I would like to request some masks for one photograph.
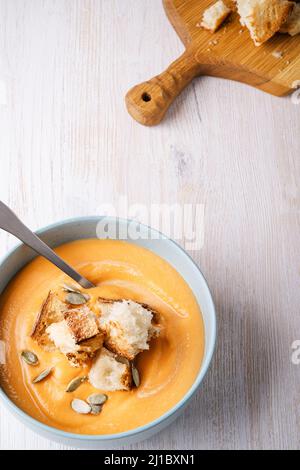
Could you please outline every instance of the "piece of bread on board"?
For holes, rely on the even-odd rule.
[[[241,18],[240,20],[242,25],[247,27],[254,42],[258,46],[262,44],[272,37],[275,33],[279,31],[281,27],[287,20],[293,8],[293,3],[287,0],[237,0],[237,4],[238,12]]]
[[[222,24],[232,11],[222,0],[218,0],[218,1],[204,11],[202,20],[200,24],[203,28],[212,31],[210,32],[215,32]]]

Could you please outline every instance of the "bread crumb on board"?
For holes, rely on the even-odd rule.
[[[277,59],[282,59],[284,55],[285,54],[281,51],[273,51],[272,54],[273,57]]]

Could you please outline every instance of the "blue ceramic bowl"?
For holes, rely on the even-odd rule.
[[[145,425],[130,431],[111,435],[84,435],[65,432],[46,425],[32,418],[16,406],[7,396],[0,388],[0,398],[7,408],[32,430],[45,437],[64,444],[82,448],[93,448],[97,449],[117,447],[134,443],[152,436],[167,426],[181,414],[199,387],[209,367],[214,350],[216,337],[216,316],[213,301],[207,284],[200,270],[186,252],[175,243],[158,232],[142,224],[137,224],[139,235],[138,239],[126,238],[127,241],[145,247],[169,262],[182,276],[189,285],[193,292],[201,309],[205,328],[205,351],[201,368],[191,388],[186,394],[174,407],[157,419]],[[107,226],[97,224],[104,218],[98,217],[83,217],[59,222],[38,231],[39,237],[52,247],[75,240],[95,237],[106,238],[107,231],[118,234],[118,229],[125,233],[131,221],[123,219],[109,218],[105,217]],[[35,257],[35,253],[27,247],[21,244],[7,255],[0,263],[0,294],[4,290],[9,281],[14,277],[19,270]],[[119,238],[115,236],[109,238]]]

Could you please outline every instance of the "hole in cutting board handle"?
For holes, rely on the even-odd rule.
[[[149,93],[145,92],[142,94],[142,99],[144,102],[148,102],[151,101],[151,95]]]

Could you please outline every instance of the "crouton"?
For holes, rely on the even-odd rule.
[[[67,358],[73,366],[77,367],[81,366],[90,359],[94,357],[103,344],[103,334],[99,332],[97,325],[91,313],[83,309],[77,309],[65,312],[65,319],[62,321],[57,323],[53,323],[45,330],[55,345]]]
[[[97,335],[91,338],[81,342],[77,346],[77,351],[73,352],[69,352],[65,355],[69,361],[74,367],[78,367],[85,366],[87,362],[95,357],[98,352],[102,347],[104,338],[102,333],[98,333]]]
[[[103,335],[100,331],[94,315],[86,305],[72,309],[68,309],[68,304],[59,299],[57,294],[50,292],[44,304],[36,322],[32,336],[40,346],[49,351],[58,349],[67,356],[72,365],[77,367],[82,365],[87,361],[95,356],[97,352],[103,345]]]
[[[76,344],[95,336],[99,333],[99,329],[96,321],[95,316],[86,306],[81,307],[83,308],[68,310],[70,311],[65,312],[64,317],[65,320],[75,339]]]
[[[62,320],[63,321],[52,323],[45,329],[49,339],[53,342],[56,348],[58,349],[64,354],[76,352],[78,349],[75,339],[66,321]]]
[[[293,36],[300,34],[300,4],[295,3],[292,11],[287,20],[282,26],[280,29],[281,34],[282,33],[287,33]]]
[[[130,364],[119,362],[114,354],[103,347],[94,362],[89,373],[89,381],[92,386],[102,391],[130,390],[132,386],[132,377]]]
[[[226,6],[222,0],[218,0],[215,4],[205,10],[203,16],[202,21],[200,25],[204,28],[213,32],[217,31],[217,30],[229,15],[231,13],[231,9]]]
[[[39,345],[45,349],[51,350],[53,347],[53,343],[49,337],[46,331],[47,327],[53,323],[59,322],[64,319],[64,312],[66,309],[65,303],[60,300],[57,294],[50,291],[45,301],[42,306],[41,310],[35,322],[31,336]]]
[[[256,45],[260,45],[272,37],[275,33],[279,31],[281,27],[286,21],[293,8],[293,3],[286,0],[237,0],[238,12],[241,18],[240,20],[242,25],[247,27],[250,32],[251,37]]]
[[[149,348],[149,341],[160,334],[160,327],[156,324],[157,318],[157,314],[147,306],[130,300],[115,300],[99,299],[99,307],[100,311],[99,324],[100,329],[105,336],[104,345],[111,351],[132,361],[138,353]]]

